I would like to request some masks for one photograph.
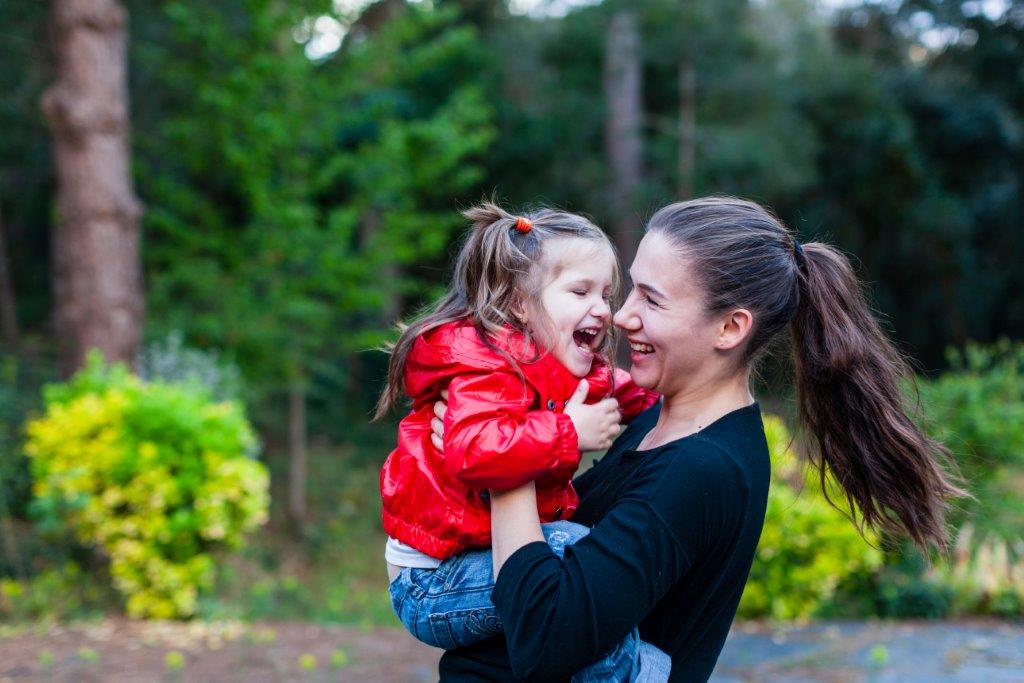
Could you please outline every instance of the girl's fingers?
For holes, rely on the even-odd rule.
[[[573,394],[570,398],[568,404],[575,404],[582,405],[586,399],[589,389],[589,383],[586,379],[581,380]]]
[[[443,438],[444,432],[444,428],[443,421],[436,417],[431,419],[432,436],[439,438]]]
[[[445,401],[439,401],[434,402],[433,411],[436,417],[443,420],[447,409],[447,405]]]
[[[443,442],[441,438],[436,434],[432,433],[430,437],[433,444],[438,451],[443,452]]]

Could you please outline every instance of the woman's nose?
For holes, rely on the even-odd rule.
[[[623,304],[613,317],[613,324],[619,328],[632,331],[640,328],[638,315],[637,317],[633,311],[632,302],[632,297]]]

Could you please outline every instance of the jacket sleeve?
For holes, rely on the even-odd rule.
[[[640,387],[634,382],[628,372],[620,368],[614,370],[615,386],[613,397],[618,401],[623,423],[628,423],[638,415],[649,408],[660,399],[660,394],[651,390]]]
[[[472,488],[513,489],[557,468],[575,469],[580,459],[577,434],[570,418],[563,413],[550,410],[531,410],[536,394],[512,371],[492,371],[486,373],[460,376],[453,379],[449,386],[448,406],[444,421],[444,461],[447,472]]]

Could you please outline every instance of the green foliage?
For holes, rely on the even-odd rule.
[[[181,330],[190,344],[223,350],[237,361],[248,384],[263,396],[279,390],[285,383],[319,369],[330,355],[372,346],[399,313],[391,302],[420,293],[424,286],[408,266],[439,257],[460,222],[452,201],[483,178],[474,160],[493,138],[482,83],[472,64],[481,50],[472,29],[458,24],[452,13],[412,4],[382,24],[353,25],[356,18],[335,14],[328,1],[293,3],[259,0],[221,3],[167,2],[160,6],[161,21],[150,24],[151,37],[137,42],[137,58],[143,74],[158,75],[162,102],[145,101],[140,112],[140,194],[147,203],[145,259],[152,333]],[[294,36],[318,14],[341,20],[351,33],[340,52],[317,63],[309,60]]]
[[[196,383],[208,392],[216,400],[242,399],[243,389],[239,368],[221,357],[216,351],[192,348],[184,345],[184,335],[179,331],[173,331],[165,339],[155,341],[147,345],[139,359],[140,376],[145,380],[169,383]]]
[[[106,368],[98,354],[91,355],[86,368],[65,384],[48,386],[45,392],[46,414],[28,423],[26,451],[31,460],[35,511],[44,526],[69,528],[81,542],[100,548],[109,558],[113,584],[125,597],[130,616],[165,618],[188,616],[195,612],[198,591],[211,586],[215,575],[211,552],[219,547],[239,548],[245,534],[266,521],[268,502],[268,477],[264,467],[250,457],[256,441],[238,403],[215,403],[195,387],[140,381],[120,365]]]
[[[369,455],[355,452],[362,448],[379,453],[374,443],[310,453],[310,520],[300,545],[278,530],[285,527],[282,511],[277,508],[268,533],[262,534],[220,567],[215,589],[200,600],[197,616],[212,620],[235,619],[247,621],[265,621],[291,619],[333,623],[356,623],[397,626],[387,593],[387,578],[378,549],[383,547],[385,537],[380,527],[379,462],[372,462]]]
[[[49,621],[78,619],[101,614],[110,600],[109,590],[99,582],[100,573],[84,571],[79,564],[69,561],[60,566],[46,568],[28,579],[0,578],[0,619],[6,622],[32,621],[45,620]]]
[[[779,418],[766,415],[764,422],[772,463],[772,478],[765,524],[749,579],[740,604],[739,614],[744,617],[767,616],[777,619],[808,618],[830,600],[841,583],[856,580],[869,574],[882,565],[882,553],[870,544],[877,542],[873,535],[863,538],[847,516],[829,504],[821,491],[817,476],[796,459],[787,430]],[[834,487],[830,492],[831,500],[842,500]]]
[[[951,594],[950,612],[956,616],[982,614],[1004,617],[1018,617],[1024,614],[1024,539],[1018,537],[1012,543],[992,534],[984,538],[978,543],[974,542],[974,527],[967,523],[959,533],[954,554],[951,560],[936,564],[926,573],[926,579],[935,585],[945,587]]]
[[[1024,344],[1003,340],[994,345],[968,344],[963,351],[950,350],[947,355],[951,369],[937,378],[919,382],[920,398],[930,431],[953,451],[962,474],[976,500],[958,501],[957,523],[969,517],[982,537],[991,531],[1006,538],[1024,537],[1024,501],[1019,494],[1024,480]]]

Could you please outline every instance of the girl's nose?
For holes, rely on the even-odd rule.
[[[595,317],[601,318],[603,319],[611,315],[611,310],[608,300],[603,299],[591,308],[591,314]]]

